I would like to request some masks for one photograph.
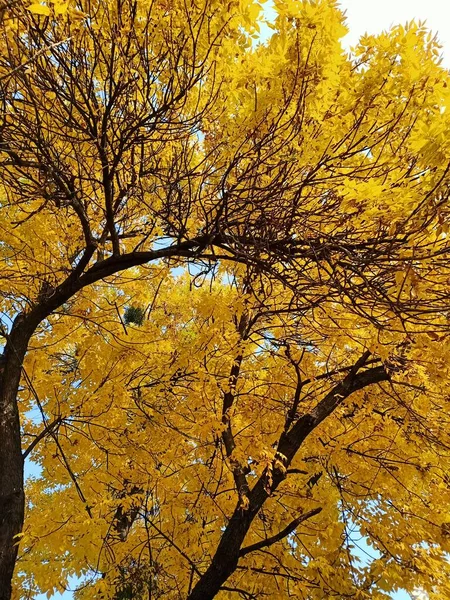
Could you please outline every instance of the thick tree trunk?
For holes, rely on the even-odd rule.
[[[22,530],[24,515],[23,460],[21,451],[19,417],[16,401],[10,402],[3,392],[1,399],[2,403],[0,417],[0,438],[1,442],[0,463],[0,600],[8,600],[11,596],[11,581],[17,556],[17,548],[14,537]]]
[[[190,594],[187,600],[209,600],[213,599],[227,580],[233,573],[238,565],[239,553],[245,537],[256,513],[237,507],[225,530],[209,567],[199,580]]]
[[[0,378],[0,600],[9,600],[12,592],[11,583],[18,549],[16,536],[22,531],[24,516],[24,483],[23,460],[21,445],[20,420],[17,402],[17,397],[23,361],[32,332],[25,325],[23,316],[19,314],[14,323],[6,345]]]

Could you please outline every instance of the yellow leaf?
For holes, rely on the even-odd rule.
[[[55,14],[57,15],[66,14],[68,9],[68,3],[55,3],[54,8]]]
[[[41,4],[39,3],[34,3],[27,7],[33,14],[38,14],[48,16],[51,12],[49,7]]]
[[[14,541],[15,539],[14,545],[19,545],[21,542],[22,537],[23,539],[24,533],[25,532],[20,532],[14,536]]]
[[[439,335],[434,332],[427,332],[427,335],[432,339],[436,341],[440,339]]]

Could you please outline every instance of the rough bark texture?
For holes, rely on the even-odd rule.
[[[0,377],[0,439],[1,443],[0,462],[0,600],[9,600],[11,593],[11,583],[18,549],[15,536],[22,531],[24,515],[24,485],[19,412],[16,398],[19,385],[23,360],[26,352],[31,333],[26,324],[23,316],[19,314],[14,323],[5,348],[2,373]]]

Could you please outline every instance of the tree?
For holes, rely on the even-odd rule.
[[[421,25],[412,23],[380,36],[363,38],[352,57],[342,52],[343,16],[333,1],[275,3],[279,14],[266,44],[255,44],[261,7],[257,2],[113,0],[6,6],[2,24],[0,156],[2,259],[1,310],[5,343],[0,388],[0,599],[12,597],[11,579],[17,559],[15,598],[65,587],[70,574],[84,578],[78,598],[287,598],[386,598],[395,587],[422,588],[435,598],[448,595],[449,418],[447,385],[449,246],[447,238],[450,148],[447,136],[448,74],[439,66],[437,41]],[[352,544],[361,535],[376,553],[367,564],[358,564]],[[40,466],[41,473],[27,482],[26,522],[22,462],[28,457]]]

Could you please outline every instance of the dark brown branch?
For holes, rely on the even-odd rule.
[[[296,529],[301,523],[318,514],[323,510],[319,507],[301,515],[295,519],[286,527],[277,534],[261,541],[245,547],[240,550],[239,555],[241,557],[251,552],[256,551],[262,548],[270,546],[286,537]]]
[[[26,449],[23,453],[23,459],[25,460],[37,445],[40,441],[53,432],[62,422],[63,418],[60,416],[50,423],[44,427],[44,428],[34,439],[31,443]]]
[[[222,585],[236,570],[241,552],[241,547],[254,519],[266,501],[275,491],[285,478],[287,469],[305,440],[318,425],[335,411],[351,394],[368,386],[390,379],[383,366],[371,368],[358,374],[369,358],[370,352],[366,351],[352,367],[344,379],[325,395],[316,407],[298,419],[288,433],[283,432],[279,441],[276,457],[272,466],[270,479],[268,473],[264,472],[248,495],[248,507],[244,510],[238,503],[221,538],[215,554],[208,569],[198,581],[190,595],[188,600],[212,600]],[[278,465],[281,461],[283,466]]]
[[[234,592],[240,594],[241,596],[247,600],[257,600],[257,596],[254,594],[240,588],[234,587],[222,586],[221,589],[223,591]]]
[[[302,376],[299,364],[299,361],[295,361],[292,357],[289,344],[286,344],[286,355],[289,361],[293,366],[295,370],[297,381],[294,397],[292,405],[287,414],[285,422],[284,430],[288,431],[292,423],[295,419],[297,414],[298,407],[300,402],[302,389],[304,384],[302,380]]]
[[[236,387],[240,372],[243,359],[243,355],[239,354],[232,365],[228,382],[229,388],[227,392],[223,394],[222,418],[222,422],[225,426],[222,436],[227,456],[230,460],[232,467],[233,476],[238,493],[241,498],[248,493],[248,485],[245,471],[242,465],[232,458],[232,454],[236,446],[234,438],[230,416],[230,411],[234,404]],[[244,313],[241,317],[238,324],[238,329],[241,339],[245,338],[248,321],[248,316]]]
[[[26,68],[40,56],[46,52],[50,51],[54,49],[63,44],[65,44],[72,38],[68,37],[67,39],[59,40],[53,43],[43,47],[39,50],[27,60],[8,72],[4,75],[0,77],[0,81],[9,79],[15,75],[19,71]],[[0,16],[5,9],[5,7],[0,7]],[[11,6],[15,3],[11,3],[10,6]]]
[[[145,518],[146,523],[147,523],[153,528],[183,557],[188,563],[198,576],[202,576],[197,566],[181,548],[177,544],[149,519]]]

